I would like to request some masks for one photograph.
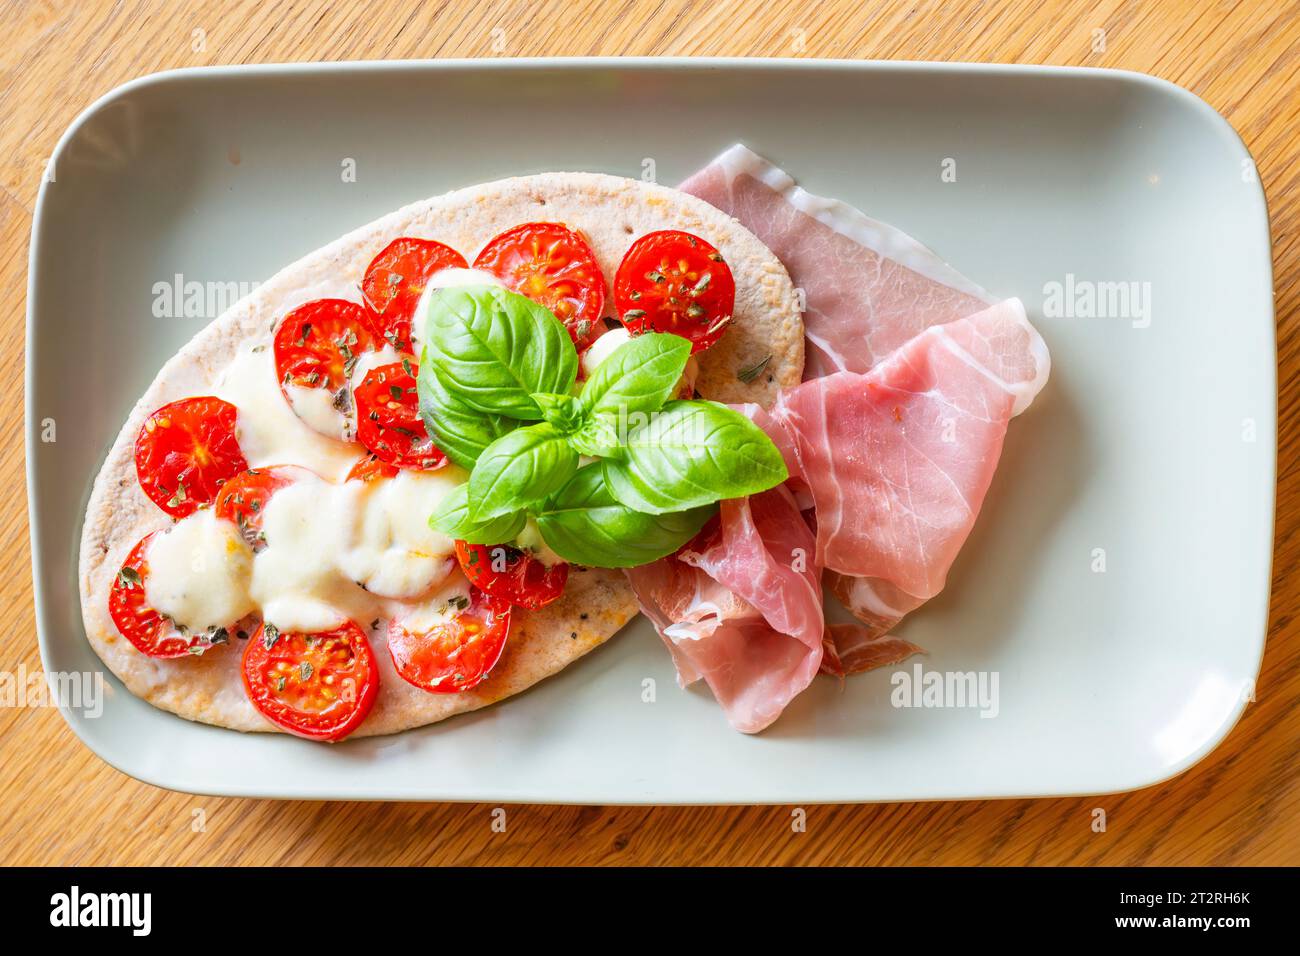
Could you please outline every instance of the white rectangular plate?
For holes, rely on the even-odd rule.
[[[255,282],[346,231],[408,202],[471,183],[544,170],[593,170],[676,183],[734,141],[743,141],[792,173],[811,192],[841,198],[917,237],[993,293],[1021,296],[1053,351],[1053,378],[1035,406],[1012,425],[995,484],[944,593],[906,621],[901,632],[930,653],[903,666],[838,682],[821,678],[762,736],[735,734],[704,689],[677,690],[668,656],[643,618],[564,673],[503,704],[414,732],[326,747],[282,736],[245,735],[186,722],[130,696],[113,678],[101,717],[65,710],[76,733],[105,760],[141,779],[181,791],[283,797],[642,803],[821,802],[1059,795],[1131,789],[1170,777],[1207,754],[1236,722],[1258,669],[1266,627],[1274,490],[1276,393],[1270,250],[1265,206],[1249,154],[1225,121],[1191,93],[1141,75],[1072,69],[793,61],[567,60],[346,64],[194,70],[143,78],[99,100],[66,132],[39,200],[33,234],[28,323],[28,465],[38,624],[46,671],[100,671],[80,625],[74,561],[91,479],[129,409],[165,360],[214,315],[156,317],[161,284]],[[997,674],[998,711],[893,707],[891,672],[912,672],[916,660],[927,670]],[[1135,283],[1139,298],[1095,318],[1051,306],[1052,283]]]

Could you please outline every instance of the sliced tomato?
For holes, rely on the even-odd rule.
[[[507,545],[479,545],[457,540],[455,544],[457,557],[464,574],[471,583],[490,595],[504,599],[513,605],[534,611],[549,604],[563,595],[570,567],[563,562],[550,566],[521,550]]]
[[[471,586],[469,603],[454,616],[429,628],[413,627],[410,618],[395,618],[389,622],[388,644],[397,672],[408,682],[429,692],[452,693],[468,690],[483,682],[500,658],[508,635],[511,609],[508,602]]]
[[[721,336],[730,322],[734,306],[735,288],[733,275],[717,249],[699,237],[684,232],[669,230],[649,233],[634,242],[619,266],[614,283],[615,302],[619,318],[633,334],[651,331],[675,334],[691,340],[693,353],[712,346]]]
[[[376,256],[367,269],[361,286],[364,297],[379,318],[378,327],[381,334],[398,352],[410,352],[414,311],[429,279],[438,272],[450,268],[468,268],[465,258],[453,248],[432,240],[403,237],[393,241]]]
[[[399,473],[398,468],[382,460],[377,455],[371,454],[359,460],[350,470],[345,480],[371,481],[382,478],[393,478]]]
[[[264,623],[249,640],[242,659],[242,678],[250,701],[263,716],[288,732],[311,739],[335,741],[345,738],[361,724],[372,707],[378,691],[379,676],[367,638],[357,625],[349,621],[337,629],[320,633],[281,632]]]
[[[214,507],[217,517],[228,520],[236,524],[245,540],[255,551],[265,546],[261,536],[263,513],[267,503],[275,492],[298,481],[318,477],[308,469],[293,465],[278,465],[246,470],[226,483],[217,497]]]
[[[181,518],[212,502],[225,482],[248,467],[236,437],[237,408],[216,397],[205,396],[180,400],[163,406],[146,419],[136,439],[134,454],[138,480],[144,493],[170,516]]]
[[[281,388],[289,401],[288,385],[326,389],[334,396],[334,406],[346,419],[350,411],[350,393],[347,387],[359,355],[382,348],[383,339],[377,328],[377,319],[367,307],[341,299],[322,299],[305,304],[289,313],[276,330],[273,344],[275,365]],[[339,433],[329,437],[340,438]]]
[[[418,369],[410,359],[405,360],[372,369],[355,389],[358,440],[379,459],[400,468],[431,470],[443,466],[447,458],[429,436],[419,412],[417,386]]]
[[[138,650],[151,657],[168,659],[182,657],[205,650],[212,643],[207,634],[193,636],[185,634],[169,619],[148,605],[145,593],[145,581],[148,575],[147,551],[150,540],[159,532],[153,532],[140,540],[129,553],[110,590],[109,601],[110,616],[120,633]]]
[[[605,280],[590,246],[580,234],[559,223],[534,222],[518,226],[493,238],[475,259],[474,267],[493,273],[509,288],[546,307],[566,326],[579,352],[585,350],[603,329],[599,327],[605,303]]]

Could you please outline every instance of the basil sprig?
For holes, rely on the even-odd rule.
[[[620,459],[608,458],[602,462],[604,477],[614,497],[627,506],[651,514],[664,514],[709,504],[722,498],[736,498],[758,493],[784,481],[789,476],[783,460],[769,437],[748,418],[722,405],[706,401],[670,401],[651,420],[628,434]]]
[[[526,521],[524,511],[517,511],[483,521],[470,519],[468,507],[468,484],[461,484],[445,497],[430,521],[443,534],[475,544],[493,545],[513,540],[523,531]]]
[[[651,333],[632,338],[601,363],[584,385],[578,401],[589,414],[614,416],[658,411],[673,394],[691,354],[691,343],[676,335]]]
[[[421,366],[428,368],[465,405],[482,413],[524,420],[538,420],[544,417],[532,393],[569,393],[576,379],[577,355],[567,330],[547,309],[514,292],[492,286],[443,289],[434,296],[426,320],[426,335]]]
[[[562,556],[581,555],[583,564],[604,567],[633,567],[653,561],[673,553],[700,530],[716,510],[714,504],[662,515],[642,513],[618,501],[609,490],[598,464],[590,464],[580,469],[565,486],[548,500],[536,514],[539,529],[548,546]]]
[[[440,449],[457,464],[467,469],[472,469],[481,453],[494,441],[516,427],[519,423],[503,416],[484,414],[472,408],[442,386],[441,382],[428,365],[422,362],[418,375],[417,385],[419,410],[427,431]]]
[[[692,351],[689,341],[671,334],[649,333],[636,336],[615,350],[579,389],[575,386],[578,356],[566,329],[548,310],[515,293],[496,287],[460,287],[438,291],[427,298],[424,345],[418,384],[421,414],[434,440],[457,463],[471,470],[469,481],[449,496],[429,520],[434,529],[472,543],[493,544],[517,538],[531,514],[546,545],[569,562],[599,567],[632,567],[671,554],[698,532],[721,500],[759,493],[787,479],[783,458],[765,433],[744,416],[718,403],[672,399]],[[595,460],[582,467],[581,455]]]
[[[480,520],[499,516],[532,504],[559,490],[579,468],[579,453],[571,447],[562,433],[547,421],[512,431],[494,442],[483,451],[472,471],[468,483],[468,501],[471,516]]]

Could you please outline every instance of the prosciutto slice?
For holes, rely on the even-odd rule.
[[[1016,299],[998,303],[909,236],[844,204],[806,193],[785,173],[742,146],[735,146],[681,186],[737,218],[776,253],[806,297],[807,360],[803,384],[780,395],[773,408],[741,407],[780,448],[791,474],[785,486],[744,501],[723,502],[716,526],[674,557],[627,572],[640,600],[673,655],[682,685],[704,678],[737,730],[761,731],[820,671],[841,676],[901,661],[921,649],[889,632],[902,617],[938,592],[977,517],[996,467],[1009,420],[1027,407],[1046,381],[1050,363],[1046,348]],[[824,625],[820,581],[824,580],[858,618],[860,623]]]
[[[722,502],[718,521],[678,554],[626,572],[644,611],[655,625],[672,655],[683,687],[703,677],[736,730],[749,733],[762,730],[778,717],[787,704],[813,680],[822,664],[824,623],[819,569],[812,560],[816,542],[788,490],[781,486],[750,498]]]
[[[888,633],[908,614],[925,603],[926,598],[912,595],[884,579],[852,576],[831,571],[825,574],[824,583],[842,604],[858,618],[862,631],[860,635],[844,635],[851,645],[876,639]],[[843,654],[848,655],[852,648],[846,647]]]
[[[799,187],[789,175],[739,143],[681,184],[680,189],[703,199],[739,220],[775,253],[805,297],[806,380],[841,371],[866,372],[925,328],[970,316],[995,301],[989,294],[942,261],[935,253],[896,228],[870,218],[848,204],[811,194]]]
[[[841,677],[899,663],[914,654],[924,652],[917,645],[896,636],[877,633],[867,626],[855,623],[836,623],[827,626],[821,672],[833,676]]]
[[[888,630],[898,619],[943,588],[951,564],[971,530],[994,474],[1009,420],[1026,408],[1045,383],[1051,365],[1046,346],[1027,320],[1019,300],[1011,299],[956,322],[927,329],[868,373],[842,372],[807,382],[782,395],[763,425],[778,424],[784,432],[780,444],[793,445],[798,472],[816,508],[816,561],[831,573],[831,588],[878,634]]]

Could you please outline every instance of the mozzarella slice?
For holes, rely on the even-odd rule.
[[[385,597],[407,599],[421,596],[446,579],[455,566],[454,540],[430,529],[427,520],[448,493],[465,480],[464,472],[452,464],[433,472],[402,471],[391,480],[352,484],[366,484],[364,505],[352,513],[353,525],[348,534],[349,546],[338,555],[338,563],[343,573],[371,593]]]
[[[255,610],[256,606],[247,589],[253,554],[233,523],[216,518],[211,508],[200,511],[178,522],[165,532],[154,537],[145,552],[148,570],[144,583],[146,602],[154,609],[195,633],[213,628],[230,626]]]
[[[626,328],[620,326],[606,331],[597,338],[582,355],[581,364],[584,377],[589,378],[603,362],[607,360],[616,350],[631,339],[631,335]]]
[[[246,459],[252,467],[279,464],[298,464],[326,478],[341,479],[365,451],[361,446],[329,438],[309,426],[288,405],[277,381],[271,344],[265,343],[258,345],[244,345],[219,379],[215,393],[238,408],[237,439]],[[328,401],[328,394],[322,389],[304,389],[321,393]]]
[[[395,623],[413,634],[426,634],[435,628],[454,619],[463,608],[467,607],[470,600],[470,584],[463,574],[457,570],[450,574],[437,590],[419,602],[404,609],[395,619]]]
[[[389,600],[409,600],[423,597],[442,584],[455,569],[454,541],[429,529],[427,519],[444,497],[467,478],[464,472],[451,464],[434,472],[401,471],[395,478],[334,484],[309,478],[282,489],[269,500],[261,519],[266,547],[254,557],[249,592],[266,619],[281,629],[309,632],[332,629],[347,619],[364,622],[390,614]]]

